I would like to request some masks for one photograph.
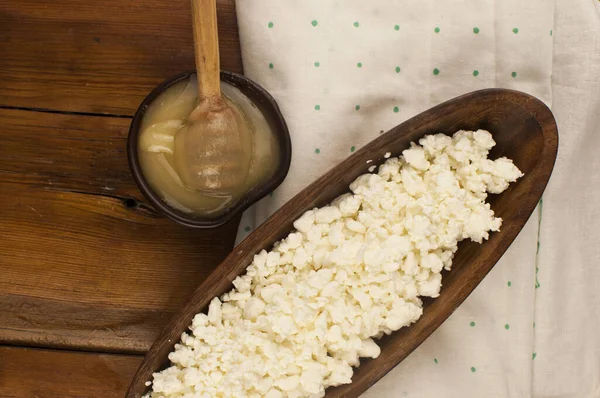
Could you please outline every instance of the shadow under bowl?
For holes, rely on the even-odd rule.
[[[185,72],[170,78],[161,83],[144,99],[134,115],[129,131],[127,146],[127,150],[129,165],[133,177],[141,192],[158,211],[170,219],[184,226],[195,228],[215,228],[225,224],[278,187],[286,177],[290,167],[292,152],[290,135],[284,118],[274,98],[265,90],[257,84],[244,76],[230,72],[221,71],[221,81],[229,84],[240,90],[259,110],[265,118],[276,140],[279,157],[279,162],[271,176],[254,186],[223,213],[215,217],[200,217],[176,209],[170,206],[151,188],[144,175],[138,158],[138,143],[142,122],[149,105],[161,94],[174,85],[193,76],[196,72]]]

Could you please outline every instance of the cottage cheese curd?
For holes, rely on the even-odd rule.
[[[508,158],[488,159],[488,152],[495,144],[489,131],[458,131],[453,137],[440,134],[426,136],[397,157],[390,158],[380,166],[377,173],[361,175],[350,186],[351,193],[340,196],[327,206],[307,211],[294,224],[295,230],[268,252],[263,250],[255,256],[245,275],[235,278],[233,290],[211,301],[207,314],[198,314],[169,357],[172,366],[153,375],[152,390],[148,397],[156,398],[179,397],[259,397],[275,398],[323,397],[327,387],[350,383],[353,372],[361,357],[376,358],[381,353],[375,339],[414,323],[422,314],[421,296],[437,297],[441,291],[441,269],[450,269],[458,241],[468,239],[481,243],[491,231],[498,231],[502,223],[485,201],[488,193],[500,193],[523,174]]]

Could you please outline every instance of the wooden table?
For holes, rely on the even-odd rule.
[[[189,0],[106,1],[63,0],[10,0],[0,3],[0,344],[0,397],[122,397],[142,357],[171,315],[231,249],[239,219],[217,230],[199,231],[183,228],[159,216],[145,201],[131,178],[127,164],[125,143],[131,118],[140,102],[156,84],[176,73],[194,68]],[[233,0],[219,0],[218,5],[222,69],[238,72],[242,69]]]

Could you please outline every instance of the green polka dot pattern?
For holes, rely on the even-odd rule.
[[[295,65],[307,83],[306,91],[307,101],[298,106],[298,112],[312,119],[316,131],[299,150],[304,161],[324,165],[329,158],[342,159],[355,153],[368,140],[357,130],[365,128],[371,139],[412,116],[411,98],[406,94],[421,83],[424,91],[440,90],[430,98],[432,104],[444,101],[443,87],[463,84],[466,92],[496,85],[518,89],[535,76],[535,69],[529,65],[524,52],[525,44],[534,34],[543,42],[553,43],[552,22],[536,27],[536,32],[524,19],[515,17],[498,26],[482,15],[458,23],[441,14],[433,19],[413,22],[399,14],[375,23],[372,15],[357,13],[332,17],[315,8],[293,24],[299,35],[311,43],[302,52],[302,58],[288,60],[277,52],[285,52],[285,48],[273,46],[264,59],[257,62],[267,85],[275,80],[283,77]],[[473,312],[461,314],[454,326],[458,332],[475,339],[479,335],[491,333],[511,342],[532,325],[532,320],[504,313],[496,318],[489,318]],[[468,352],[460,363],[447,357],[445,350],[427,352],[423,367],[440,374],[448,367],[453,367],[474,383],[489,377],[494,367],[478,352]],[[347,76],[361,84],[367,79],[379,78],[391,88],[379,98],[374,98],[369,91],[363,93],[350,90],[339,95],[329,77],[333,75]],[[289,34],[290,22],[274,12],[258,20],[255,27],[267,39],[260,44],[267,47],[280,35]],[[533,290],[532,280],[522,279],[520,274],[508,272],[493,280],[494,289],[507,297],[521,295],[525,289]],[[506,52],[515,48],[522,58],[503,59],[503,63],[471,55],[468,51],[480,50],[495,40],[503,45]],[[336,112],[356,125],[344,138],[337,141],[326,138],[328,132],[319,125],[337,117]],[[375,33],[380,44],[390,52],[384,58],[376,55],[377,46],[367,47],[363,43],[353,44]],[[415,40],[422,44],[424,52],[432,51],[416,61],[402,46],[413,45]],[[463,46],[460,62],[453,62],[448,54],[456,53],[446,49],[453,44]],[[250,233],[253,229],[243,220],[240,232]],[[523,359],[528,361],[530,352],[534,361],[537,354],[529,347]],[[535,289],[540,287],[538,277],[539,269],[536,264]],[[383,119],[375,122],[369,119],[374,114]],[[348,41],[336,43],[337,37]],[[322,42],[332,40],[320,49]],[[413,393],[407,388],[406,397]],[[277,199],[285,196],[282,190]],[[415,31],[422,37],[416,38]],[[321,147],[325,148],[321,157]],[[277,202],[268,198],[267,202]]]

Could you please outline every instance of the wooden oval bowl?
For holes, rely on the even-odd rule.
[[[151,103],[168,88],[196,74],[195,70],[191,72],[185,72],[170,78],[158,85],[143,101],[133,117],[129,132],[127,145],[128,159],[131,172],[136,183],[142,193],[155,208],[171,220],[188,227],[199,228],[216,228],[223,225],[274,190],[283,182],[289,170],[292,155],[291,140],[286,122],[276,102],[269,93],[257,84],[244,76],[231,72],[221,71],[220,80],[238,88],[260,111],[269,125],[277,141],[278,149],[280,155],[279,162],[273,174],[266,180],[254,186],[222,214],[216,217],[198,217],[178,210],[170,206],[150,187],[143,174],[138,157],[138,141],[142,122],[146,111]]]
[[[400,154],[410,143],[428,134],[441,133],[451,135],[459,129],[485,129],[491,132],[497,144],[490,154],[491,159],[507,155],[525,175],[500,195],[491,195],[488,199],[497,216],[503,217],[502,231],[491,233],[489,240],[480,245],[467,240],[460,243],[450,272],[444,272],[442,289],[439,298],[424,300],[424,315],[415,323],[379,340],[382,355],[372,360],[361,359],[361,365],[355,371],[352,383],[327,390],[326,397],[357,397],[371,386],[405,358],[448,318],[482,280],[507,249],[525,224],[541,197],[552,171],[557,152],[558,142],[557,126],[551,112],[541,101],[524,93],[500,89],[488,89],[467,94],[439,105],[401,124],[374,140],[325,174],[293,198],[243,241],[218,267],[193,294],[188,302],[166,327],[147,354],[128,390],[127,398],[139,398],[149,390],[144,383],[152,379],[152,373],[163,369],[169,365],[168,356],[197,313],[205,310],[210,300],[230,290],[235,277],[244,273],[256,253],[263,249],[270,249],[273,243],[285,237],[293,228],[292,223],[307,210],[325,205],[341,194],[349,191],[349,184],[370,166],[384,163],[384,153]]]

